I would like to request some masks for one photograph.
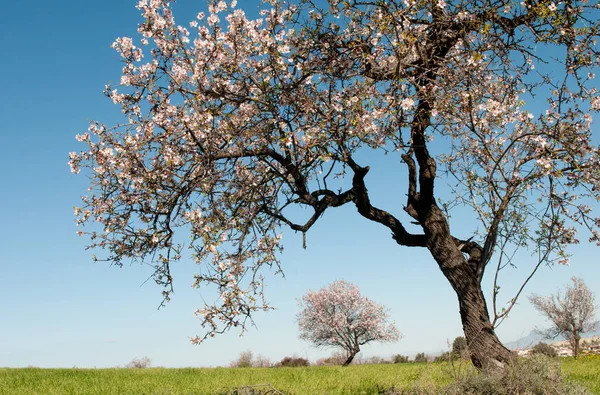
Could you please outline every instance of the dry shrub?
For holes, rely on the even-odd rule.
[[[587,389],[575,383],[565,380],[562,375],[559,361],[543,355],[535,355],[528,359],[523,358],[516,360],[503,371],[491,373],[485,373],[479,372],[474,369],[464,369],[462,375],[456,376],[453,383],[441,388],[436,385],[434,378],[424,374],[415,384],[408,388],[399,389],[391,388],[384,392],[385,395],[519,395],[589,395],[590,393]]]
[[[545,355],[549,357],[557,357],[558,355],[557,351],[550,345],[542,342],[538,342],[532,349],[532,353],[535,354],[540,354]]]
[[[253,355],[252,351],[248,350],[244,351],[239,354],[238,358],[230,363],[230,367],[235,368],[243,368],[252,367],[253,359]]]
[[[251,367],[262,368],[271,367],[272,365],[271,361],[266,357],[260,354],[255,357],[252,351],[248,350],[240,353],[237,359],[231,362],[230,365],[231,368],[246,368]]]
[[[273,366],[271,360],[267,357],[259,354],[255,359],[251,361],[253,367],[260,368],[267,368]]]
[[[139,368],[137,369],[145,368],[149,368],[151,365],[151,359],[148,357],[144,357],[140,358],[136,358],[134,359],[126,365],[126,368]]]
[[[502,372],[469,374],[441,390],[440,393],[446,395],[475,395],[479,394],[500,395],[522,395],[531,394],[548,395],[552,394],[569,395],[577,395],[590,394],[585,388],[564,379],[562,375],[559,361],[546,356],[538,354],[528,359],[517,359]]]
[[[346,361],[347,357],[343,352],[335,352],[335,353],[330,356],[330,357],[318,359],[315,363],[315,365],[320,366],[327,366],[342,365]]]
[[[356,364],[386,364],[390,363],[390,361],[384,358],[377,356],[373,356],[366,358],[362,358],[356,361]]]

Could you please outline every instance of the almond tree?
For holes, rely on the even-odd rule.
[[[498,299],[500,273],[520,248],[532,252],[532,275],[544,263],[568,263],[567,246],[577,242],[578,231],[586,231],[591,241],[598,242],[600,221],[589,205],[600,197],[599,151],[592,140],[591,122],[600,105],[593,74],[597,66],[598,4],[586,1],[372,0],[268,0],[259,19],[249,19],[235,2],[211,0],[207,15],[201,13],[187,25],[177,25],[167,0],[141,0],[138,5],[144,20],[139,26],[140,39],[118,38],[114,45],[125,63],[119,87],[108,86],[105,94],[121,107],[127,122],[112,127],[96,121],[78,139],[87,145],[86,150],[70,154],[72,171],[87,170],[91,189],[76,212],[80,225],[99,223],[80,232],[90,237],[90,246],[106,249],[108,262],[119,265],[130,259],[152,262],[167,301],[172,288],[171,263],[181,258],[182,246],[175,243],[176,232],[190,232],[189,252],[204,267],[195,278],[195,286],[209,283],[217,287],[221,298],[196,310],[208,332],[195,342],[237,326],[243,330],[255,311],[270,308],[263,294],[261,268],[274,266],[279,271],[280,228],[307,233],[327,209],[354,204],[359,215],[386,227],[399,247],[426,248],[457,294],[461,320],[473,363],[480,368],[503,367],[513,356],[498,339],[493,329],[506,317],[523,288],[504,305]],[[387,169],[391,183],[404,177],[406,196],[398,196],[398,206],[376,207],[368,190],[369,159],[382,154],[398,155],[398,165]],[[491,308],[489,312],[480,283],[488,266],[495,268]],[[468,207],[453,218],[474,228],[470,234],[453,234],[450,219],[455,207]],[[308,207],[310,214],[302,220],[292,206]]]
[[[340,280],[317,291],[310,291],[304,295],[299,303],[301,310],[298,316],[298,322],[301,339],[309,341],[318,347],[333,347],[342,348],[346,353],[346,359],[342,366],[348,366],[360,350],[360,346],[374,341],[387,342],[399,341],[400,335],[394,324],[387,323],[388,315],[385,311],[384,307],[361,295],[359,286]]]
[[[560,291],[555,294],[548,296],[531,295],[529,299],[535,308],[547,317],[552,322],[552,326],[545,330],[539,332],[547,338],[555,338],[562,335],[568,339],[575,358],[579,355],[580,342],[582,334],[593,331],[598,327],[599,322],[595,320],[595,313],[594,294],[585,284],[582,278],[572,277],[573,285],[567,286],[563,295]]]

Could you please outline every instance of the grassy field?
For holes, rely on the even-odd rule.
[[[574,360],[573,358],[563,358],[561,364],[563,374],[571,380],[578,382],[586,386],[594,394],[600,394],[600,356],[589,356],[587,357],[583,357],[578,360]]]
[[[448,364],[409,363],[409,364],[360,365],[347,367],[269,368],[194,368],[172,369],[161,368],[139,369],[44,369],[33,368],[13,369],[0,369],[0,394],[207,394],[224,394],[234,388],[250,385],[269,384],[286,394],[377,394],[389,387],[406,388],[416,385],[429,387],[446,385],[457,376],[456,368]],[[600,394],[600,357],[587,357],[577,361],[567,358],[561,360],[564,375],[570,379],[582,383],[595,394]],[[471,368],[463,366],[460,374]]]

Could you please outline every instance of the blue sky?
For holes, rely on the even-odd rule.
[[[439,352],[462,331],[454,292],[425,250],[397,247],[386,229],[362,219],[350,205],[327,213],[307,236],[307,250],[302,249],[301,236],[284,231],[285,249],[282,260],[286,277],[268,277],[267,295],[277,310],[255,316],[257,327],[240,337],[234,332],[193,347],[188,338],[203,332],[192,311],[201,305],[201,294],[190,287],[196,266],[191,262],[179,262],[174,269],[176,291],[170,305],[158,311],[161,289],[151,282],[142,285],[151,269],[136,264],[120,269],[91,261],[92,251],[85,251],[85,241],[77,236],[73,208],[87,189],[86,177],[72,175],[67,165],[69,152],[83,149],[73,136],[86,130],[90,118],[111,124],[119,121],[119,109],[101,94],[107,82],[118,82],[121,65],[110,45],[117,36],[134,36],[140,19],[134,1],[112,0],[89,2],[69,0],[58,2],[35,1],[6,3],[0,18],[0,45],[4,53],[0,68],[0,186],[0,264],[2,283],[0,294],[0,366],[83,367],[106,367],[123,365],[136,357],[149,356],[157,366],[207,366],[226,365],[245,349],[278,360],[291,354],[315,359],[329,354],[329,350],[318,350],[297,339],[296,300],[310,289],[317,289],[339,278],[358,284],[365,295],[386,306],[404,337],[396,344],[365,346],[362,354],[388,356],[396,353]],[[600,268],[597,264],[598,249],[585,243],[572,250],[571,267],[542,268],[525,292],[547,294],[566,284],[571,276],[582,276],[596,294],[600,289]],[[404,192],[403,176],[396,173],[398,158],[390,157],[371,164],[372,170],[367,179],[375,203],[400,215]],[[511,341],[528,334],[536,325],[543,325],[543,320],[523,298],[508,320],[497,330],[502,341]],[[191,19],[205,6],[203,1],[180,0],[175,13],[180,23]],[[526,273],[521,269],[504,272],[503,289],[514,290]],[[468,221],[456,219],[451,225],[459,235]],[[255,9],[256,0],[243,3]],[[484,281],[490,294],[489,273]],[[528,268],[525,254],[522,268]]]

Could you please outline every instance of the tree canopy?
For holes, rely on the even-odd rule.
[[[107,86],[105,94],[121,107],[127,122],[113,126],[93,121],[88,132],[77,137],[88,148],[71,156],[72,171],[87,170],[91,190],[76,213],[80,225],[98,222],[102,228],[86,227],[91,246],[106,249],[108,261],[120,265],[126,259],[151,261],[168,300],[172,287],[170,264],[181,257],[183,249],[173,236],[180,230],[192,235],[186,246],[202,268],[194,284],[213,283],[221,296],[218,302],[201,307],[197,312],[210,336],[236,326],[244,328],[253,311],[270,308],[263,296],[261,267],[279,267],[282,226],[306,233],[327,209],[353,204],[360,215],[387,227],[398,245],[427,248],[458,295],[464,331],[477,367],[492,356],[501,363],[510,357],[493,333],[494,326],[506,316],[516,298],[503,311],[496,304],[497,286],[493,295],[493,317],[490,321],[479,282],[493,257],[496,273],[512,261],[514,250],[527,247],[535,258],[533,273],[541,263],[567,263],[569,245],[578,242],[578,230],[586,230],[591,241],[598,243],[600,220],[591,205],[600,198],[600,154],[592,138],[592,117],[600,108],[600,98],[593,75],[597,66],[598,7],[594,1],[509,1],[329,0],[324,2],[269,0],[258,18],[250,19],[235,1],[210,1],[208,14],[200,13],[191,22],[178,25],[166,0],[142,0],[138,4],[143,20],[138,29],[141,38],[118,37],[113,46],[123,58],[123,73],[118,87]],[[406,196],[398,196],[398,207],[374,207],[367,187],[369,164],[360,162],[357,154],[368,151],[399,156],[400,162],[388,171],[406,175]],[[469,235],[453,235],[449,218],[455,207],[470,207],[478,224]],[[449,184],[453,194],[445,200],[438,192],[440,182]],[[290,208],[299,205],[311,210],[305,219]]]

